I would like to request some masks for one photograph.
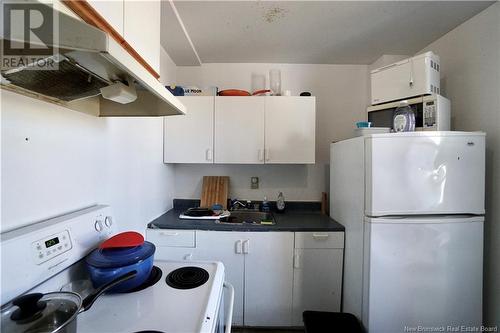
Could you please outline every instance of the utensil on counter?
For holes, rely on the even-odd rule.
[[[222,205],[223,209],[227,209],[227,204],[229,189],[229,176],[204,176],[203,181],[200,207],[205,208],[210,208],[216,204]]]
[[[196,216],[190,215],[185,215],[185,212],[180,214],[179,217],[180,219],[197,220],[217,220],[229,217],[232,214],[227,210],[223,210],[220,214],[208,215],[200,215]]]
[[[83,299],[79,294],[72,292],[67,292],[31,293],[16,298],[2,308],[1,317],[1,326],[3,331],[11,333],[23,332],[66,333],[76,333],[77,329],[77,315],[89,309],[98,297],[99,297],[105,292],[135,277],[137,273],[136,271],[130,271],[125,274],[119,276],[98,288],[88,296]]]
[[[142,245],[131,247],[104,249],[98,248],[92,251],[85,259],[86,265],[92,282],[95,288],[97,288],[111,281],[117,277],[132,271],[138,272],[135,277],[109,290],[109,292],[127,292],[137,287],[146,281],[150,274],[152,269],[155,250],[155,245],[145,240]]]
[[[235,89],[225,89],[227,90],[223,90],[218,93],[219,96],[250,96],[251,94],[247,91]]]
[[[194,207],[196,208],[190,208],[183,213],[183,215],[191,217],[213,216],[215,215],[213,210],[208,208]]]
[[[126,231],[128,232],[123,232],[111,237],[100,244],[98,248],[102,249],[120,248],[124,247],[134,247],[138,246],[143,245],[144,241],[143,235],[137,232],[131,231]]]

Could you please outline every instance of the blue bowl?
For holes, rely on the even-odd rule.
[[[142,246],[112,249],[95,249],[85,259],[87,269],[94,287],[97,288],[131,271],[137,271],[136,277],[123,282],[108,290],[108,292],[115,293],[128,291],[137,287],[147,280],[152,270],[155,248],[154,244],[146,241]]]
[[[360,121],[356,123],[357,128],[367,128],[371,127],[371,122],[365,121]]]
[[[154,256],[152,254],[150,257],[137,263],[125,266],[113,268],[99,268],[88,265],[87,266],[94,288],[97,288],[131,271],[136,270],[138,274],[133,278],[123,282],[108,290],[107,293],[117,293],[129,291],[139,286],[146,281],[150,274],[152,269]]]

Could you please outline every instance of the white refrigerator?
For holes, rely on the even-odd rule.
[[[483,224],[484,220],[485,156],[485,134],[480,132],[410,132],[367,135],[331,144],[330,185],[330,213],[332,218],[346,227],[342,311],[356,314],[369,333],[393,333],[435,328],[449,330],[448,326],[480,326],[482,321]]]

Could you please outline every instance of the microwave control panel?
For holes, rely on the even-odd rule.
[[[427,101],[429,102],[424,102],[423,111],[423,128],[432,128],[436,126],[436,102],[434,101]]]
[[[37,265],[39,265],[65,252],[69,251],[72,247],[69,231],[65,230],[63,231],[43,238],[36,241],[32,243],[32,250],[35,261]]]

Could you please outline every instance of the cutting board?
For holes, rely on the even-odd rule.
[[[227,203],[229,187],[229,176],[204,176],[203,181],[200,207],[209,208],[216,204],[221,204],[225,210],[227,208]]]

